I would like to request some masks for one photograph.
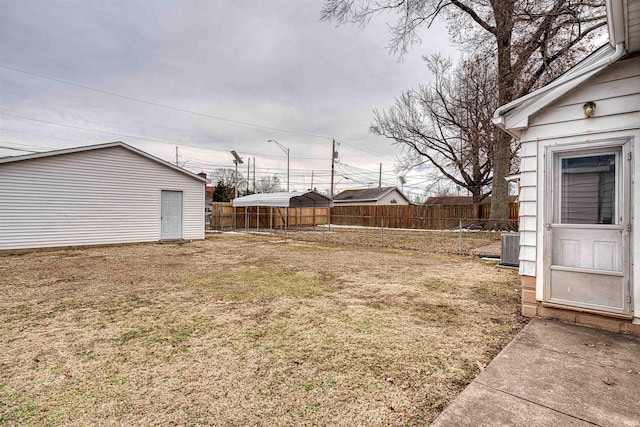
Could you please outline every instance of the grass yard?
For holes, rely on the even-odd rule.
[[[341,245],[351,245],[369,247],[382,247],[398,249],[409,249],[424,250],[432,253],[471,254],[473,250],[493,243],[500,244],[500,233],[492,232],[463,232],[461,240],[459,233],[455,231],[414,230],[396,229],[385,228],[384,230],[373,228],[340,228],[335,226],[331,228],[316,228],[314,232],[290,230],[287,236],[296,240],[313,241]]]
[[[427,425],[523,326],[519,313],[519,287],[516,272],[473,258],[429,251],[428,242],[422,251],[282,240],[272,236],[215,235],[206,240],[180,245],[148,244],[0,255],[0,425],[286,425]],[[424,238],[439,246],[437,233]]]

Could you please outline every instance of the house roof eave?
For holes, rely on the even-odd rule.
[[[513,136],[519,138],[522,129],[526,129],[531,116],[577,87],[584,82],[602,71],[610,65],[623,57],[626,53],[624,43],[618,43],[614,49],[608,44],[602,46],[591,55],[549,84],[539,89],[500,107],[496,110],[492,119],[493,123]]]

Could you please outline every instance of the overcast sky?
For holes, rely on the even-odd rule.
[[[230,150],[236,150],[243,158],[256,158],[257,176],[277,174],[286,185],[286,154],[270,138],[290,149],[292,190],[307,190],[314,170],[314,187],[328,191],[332,137],[340,142],[336,181],[338,191],[351,187],[376,186],[379,164],[383,163],[383,185],[400,185],[394,170],[394,159],[400,154],[386,139],[368,134],[373,108],[387,108],[403,90],[431,80],[421,56],[437,52],[456,56],[443,24],[437,23],[423,34],[424,43],[412,49],[401,61],[389,55],[385,21],[394,21],[394,16],[377,16],[366,28],[319,23],[322,1],[203,1],[164,1],[160,0],[100,1],[0,0],[0,146],[40,151],[120,140],[168,161],[175,162],[175,146],[179,147],[179,162],[195,172],[233,166]],[[171,109],[73,86],[26,73],[31,73],[173,108]],[[410,174],[405,190],[418,193],[424,179]],[[26,153],[2,147],[0,156]],[[233,121],[263,126],[242,125]],[[187,110],[201,115],[177,111]]]

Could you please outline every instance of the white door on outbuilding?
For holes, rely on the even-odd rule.
[[[182,239],[183,205],[183,193],[180,191],[170,191],[162,190],[161,195],[161,240]]]

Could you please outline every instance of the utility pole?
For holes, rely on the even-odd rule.
[[[314,172],[312,169],[311,179],[311,183],[310,190],[313,191],[314,187],[313,188]]]
[[[249,156],[247,166],[248,167],[247,176],[247,182],[246,193],[248,196],[249,192],[249,183],[250,169],[251,159]]]
[[[234,199],[237,199],[238,197],[238,161],[236,160],[234,160],[235,166],[235,176],[234,195],[235,193]]]
[[[330,199],[333,199],[334,193],[334,182],[335,162],[336,155],[335,146],[335,139],[332,139],[332,145],[331,166],[331,180],[330,195]]]
[[[377,187],[381,188],[382,186],[382,163],[380,163],[379,176],[379,186]]]
[[[255,194],[256,190],[256,161],[254,156],[253,161],[253,191]]]

